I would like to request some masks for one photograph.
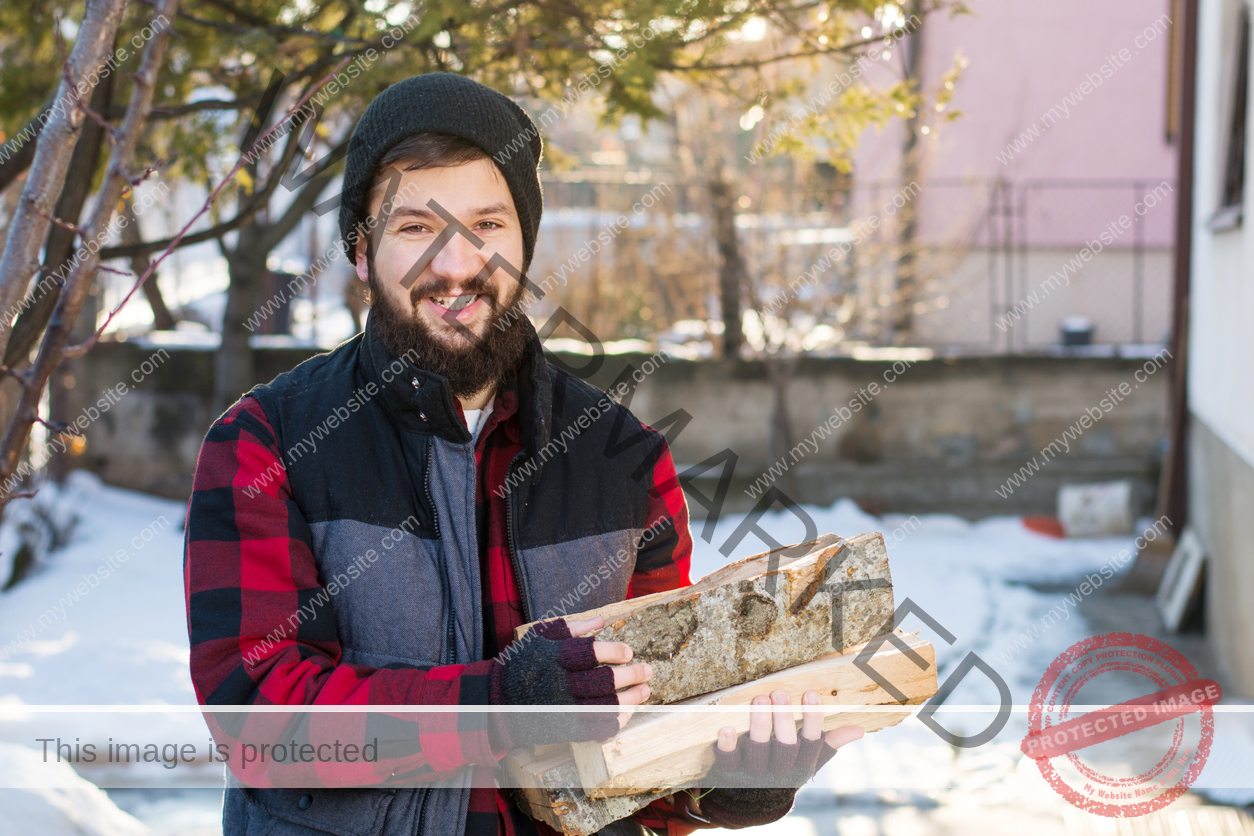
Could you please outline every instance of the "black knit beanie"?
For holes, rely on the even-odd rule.
[[[366,201],[379,161],[391,146],[410,135],[426,132],[448,134],[467,140],[491,156],[509,186],[521,224],[524,249],[524,269],[530,264],[543,205],[538,169],[543,144],[538,130],[528,115],[508,97],[474,80],[451,73],[431,73],[412,77],[391,85],[372,101],[357,124],[348,146],[339,219],[342,245],[350,261],[355,263],[358,228],[365,220],[369,211]]]

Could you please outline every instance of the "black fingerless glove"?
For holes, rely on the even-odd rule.
[[[573,638],[564,618],[536,625],[498,656],[490,677],[489,702],[494,705],[618,705],[612,669],[596,662],[592,637]],[[494,712],[492,728],[497,744],[506,749],[519,744],[533,745],[604,740],[619,731],[616,713],[607,711],[585,713],[555,711],[535,713]]]
[[[795,744],[782,744],[776,739],[762,743],[751,741],[743,734],[736,749],[726,753],[714,745],[715,763],[701,784],[712,788],[699,796],[697,816],[721,827],[739,828],[763,825],[780,819],[791,810],[798,788],[808,781],[836,752],[821,736],[813,741],[801,737]]]

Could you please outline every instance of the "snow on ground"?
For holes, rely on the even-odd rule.
[[[39,753],[19,745],[0,743],[0,832],[0,836],[28,836],[33,833],[42,836],[148,836],[149,831],[141,822],[117,808],[104,792],[89,782],[75,775],[67,764],[59,764],[56,768],[65,785],[60,788],[48,788],[28,779],[33,772],[46,770]]]
[[[182,527],[185,505],[101,485],[95,478],[78,473],[67,492],[82,517],[68,547],[50,556],[42,570],[0,597],[0,739],[37,748],[31,728],[51,728],[45,714],[23,719],[13,712],[26,704],[195,704],[187,669],[188,650],[182,584]],[[1058,540],[1027,531],[1016,517],[995,518],[973,523],[949,515],[874,518],[846,499],[829,508],[807,508],[822,533],[883,532],[888,546],[897,603],[909,598],[956,638],[951,646],[915,616],[906,620],[905,629],[919,629],[936,647],[941,681],[970,652],[976,652],[1005,678],[1016,704],[1025,704],[1050,659],[1089,633],[1079,615],[1063,618],[1016,653],[1009,643],[1061,600],[1065,593],[1041,593],[1027,584],[1069,589],[1133,544],[1130,538]],[[954,749],[915,719],[846,747],[802,794],[791,832],[860,833],[862,817],[885,833],[909,833],[936,830],[945,817],[1003,806],[1022,817],[1023,832],[1058,832],[1060,800],[1044,784],[1032,763],[1016,753],[1027,719],[1021,712],[992,743],[977,749]],[[701,539],[702,522],[695,522],[692,576],[698,578],[730,560],[763,550],[762,544],[751,534],[726,559],[718,550],[744,518],[739,515],[720,520],[710,543]],[[206,736],[200,714],[143,715],[141,724],[110,714],[110,728],[153,738],[200,740]],[[947,704],[998,704],[997,688],[976,672],[960,685]],[[796,542],[803,534],[802,524],[789,512],[766,515],[761,525],[780,542]],[[55,734],[65,739],[93,735],[91,715],[57,716]],[[942,725],[969,734],[987,725],[989,714],[937,714]],[[152,787],[169,778],[159,767],[138,779]],[[841,823],[831,822],[833,793],[841,802]],[[15,780],[11,768],[0,783]],[[107,578],[99,568],[114,563]]]
[[[829,508],[806,507],[821,533],[831,532],[846,537],[865,532],[882,532],[888,550],[896,604],[909,598],[957,639],[951,646],[918,617],[907,618],[902,627],[920,633],[935,645],[941,676],[973,651],[1006,678],[1015,703],[1027,703],[1033,689],[1053,656],[1089,634],[1079,616],[1060,617],[1057,623],[1019,653],[1012,653],[1011,642],[1066,596],[1041,594],[1025,585],[1077,585],[1086,575],[1096,573],[1123,549],[1132,550],[1132,538],[1056,539],[1028,531],[1017,517],[998,517],[972,523],[951,515],[891,516],[880,519],[863,512],[851,500],[842,500]],[[718,551],[744,519],[743,514],[721,519],[709,543],[701,539],[702,522],[694,523],[693,577],[701,577],[729,560]],[[972,674],[948,700],[955,704],[998,704],[998,691],[990,681]],[[795,542],[805,535],[803,523],[789,511],[765,515],[761,527],[781,543]],[[751,533],[731,557],[740,557],[762,550],[762,543]]]
[[[45,567],[0,597],[0,695],[7,703],[54,704],[115,703],[187,704],[195,699],[187,668],[188,646],[182,586],[182,544],[185,504],[104,486],[89,473],[75,472],[63,499],[77,508],[80,517],[68,546],[50,556]]]
[[[917,616],[907,617],[901,627],[919,631],[935,646],[940,683],[972,651],[994,668],[1007,681],[1013,702],[1023,707],[1053,657],[1091,633],[1078,615],[1062,618],[1016,653],[1010,643],[1053,607],[1066,593],[1044,594],[1027,584],[1070,589],[1133,544],[1132,538],[1056,539],[1028,531],[1017,517],[992,518],[972,523],[951,515],[872,517],[847,499],[826,509],[807,507],[820,532],[846,536],[877,530],[885,536],[897,605],[909,599],[955,638],[951,645]],[[1020,754],[1018,746],[1026,731],[1027,715],[1015,712],[994,740],[976,748],[953,748],[915,718],[846,746],[799,795],[796,810],[771,833],[901,836],[971,833],[1062,834],[1067,804],[1044,783],[1034,763]],[[947,706],[991,706],[977,713],[937,712],[938,723],[956,734],[975,735],[993,720],[1000,701],[996,685],[975,671],[965,678],[946,702]],[[694,524],[693,577],[705,574],[727,561],[718,550],[745,517],[721,519],[709,543],[700,540],[701,524]],[[789,511],[764,516],[761,527],[781,543],[795,542],[805,534],[802,522]],[[732,557],[743,556],[761,548],[751,535]]]
[[[75,508],[80,518],[66,547],[48,556],[38,570],[0,597],[0,740],[42,750],[41,738],[60,738],[66,742],[95,743],[102,754],[111,736],[117,742],[183,741],[209,743],[203,719],[198,713],[94,713],[79,710],[56,714],[21,711],[23,705],[196,705],[187,665],[189,655],[182,584],[182,547],[184,504],[105,486],[88,473],[75,472],[61,499]],[[151,780],[168,780],[159,764],[144,766]],[[58,772],[50,770],[45,780],[56,784]]]

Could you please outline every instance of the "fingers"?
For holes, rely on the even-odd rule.
[[[725,726],[719,732],[717,742],[718,749],[724,752],[733,752],[737,746],[737,735],[734,727],[730,726]]]
[[[864,734],[863,730],[857,726],[843,726],[828,732],[825,739],[828,746],[834,749],[838,749],[847,744],[862,738]]]
[[[631,661],[633,654],[631,647],[625,643],[615,642],[594,641],[593,648],[597,662],[603,664],[625,664]]]
[[[633,706],[643,704],[649,697],[651,693],[648,685],[644,684],[638,684],[621,691],[616,694],[620,705]]]
[[[635,706],[643,704],[649,697],[651,692],[648,686],[644,684],[638,684],[617,693],[618,701],[623,708],[617,713],[618,724],[620,731],[633,716]]]
[[[817,740],[822,736],[823,718],[823,713],[822,709],[803,708],[803,718],[801,732],[801,738],[808,740]],[[805,692],[802,700],[803,706],[821,706],[821,698],[816,690],[811,689]]]
[[[618,725],[620,730],[624,727],[633,715],[635,706],[643,704],[649,697],[651,692],[647,684],[637,684],[616,693],[619,705],[623,707],[617,714]]]
[[[793,711],[774,711],[772,715],[775,738],[783,745],[794,745],[797,741],[797,732]],[[791,706],[791,696],[782,689],[778,689],[771,693],[771,703],[776,706]]]
[[[604,618],[599,616],[592,619],[576,620],[567,621],[567,625],[571,633],[572,637],[577,637],[593,631],[601,629],[604,625]]]
[[[749,739],[755,742],[762,743],[770,742],[773,721],[770,711],[765,709],[770,703],[770,699],[765,695],[760,695],[753,698],[751,705]]]
[[[618,690],[647,682],[652,679],[653,672],[651,666],[646,663],[638,663],[630,665],[624,665],[613,668],[614,688]]]

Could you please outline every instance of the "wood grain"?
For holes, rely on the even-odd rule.
[[[687,712],[639,712],[620,733],[606,741],[574,744],[571,748],[582,785],[593,798],[668,788],[698,781],[713,764],[713,745],[721,728],[731,725],[741,734],[749,729],[749,712],[695,711]],[[681,706],[747,706],[755,696],[783,688],[798,708],[794,718],[800,723],[800,703],[803,692],[812,689],[819,691],[825,708],[824,730],[855,724],[870,733],[901,722],[910,712],[902,710],[868,711],[841,711],[846,706],[898,705],[898,701],[855,663],[861,647],[768,675],[761,679],[681,702]],[[897,633],[906,649],[886,641],[864,662],[906,696],[908,705],[923,703],[937,692],[934,648],[917,634]],[[916,660],[920,658],[927,667],[920,667]]]

